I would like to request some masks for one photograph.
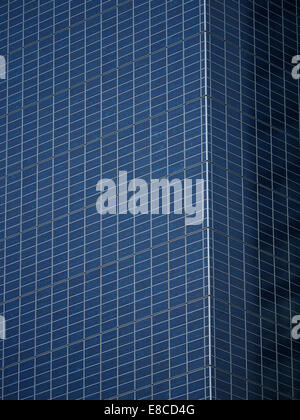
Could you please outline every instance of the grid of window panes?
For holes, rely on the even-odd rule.
[[[292,317],[300,312],[300,273],[299,258],[300,232],[299,187],[300,183],[299,118],[299,84],[291,76],[291,60],[299,51],[299,2],[292,0],[249,1],[245,0],[209,0],[209,40],[208,44],[210,73],[210,138],[212,194],[212,228],[214,303],[213,327],[214,333],[213,349],[214,361],[213,396],[217,399],[300,399],[300,344],[292,341],[290,333]]]
[[[96,185],[100,178],[117,178],[119,170],[127,170],[130,178],[206,178],[207,171],[205,86],[204,5],[198,0],[84,0],[10,0],[0,4],[0,53],[7,57],[8,79],[0,82],[0,195],[0,311],[7,319],[7,340],[0,343],[0,399],[209,399],[209,322],[207,236],[206,225],[187,227],[182,216],[99,216],[96,211]]]

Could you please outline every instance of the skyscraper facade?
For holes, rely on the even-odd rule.
[[[292,316],[300,314],[298,245],[300,240],[299,211],[299,84],[292,76],[292,59],[299,51],[299,5],[296,0],[123,0],[13,0],[0,5],[0,52],[6,60],[5,79],[0,80],[0,314],[6,319],[6,339],[0,342],[0,387],[2,400],[84,399],[121,400],[300,399],[300,346],[290,335]],[[184,214],[99,214],[96,207],[99,178],[117,182],[120,172],[126,171],[129,179],[144,179],[149,185],[153,179],[204,179],[204,221],[199,225],[187,225]]]
[[[290,330],[292,316],[299,313],[299,187],[299,84],[291,77],[292,59],[299,51],[299,3],[292,1],[210,1],[207,5],[207,13],[209,17],[207,62],[209,69],[207,80],[209,101],[208,115],[210,176],[210,250],[212,312],[212,381],[213,397],[225,399],[235,398],[248,399],[300,399],[299,343],[292,341]]]

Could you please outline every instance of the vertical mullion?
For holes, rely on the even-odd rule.
[[[103,256],[101,251],[100,254],[100,320],[100,357],[100,399],[102,399],[102,393],[103,389],[102,384],[103,373],[102,368],[102,363],[103,335],[102,321],[103,319],[103,260]],[[103,77],[101,76],[100,79],[100,103],[100,136],[103,136],[102,124],[103,118]],[[103,48],[103,36],[102,32],[103,18],[103,12],[102,14],[103,4],[101,0],[100,5],[100,44]],[[102,166],[103,158],[103,143],[104,142],[100,141],[100,179],[103,179],[103,170]],[[100,250],[104,249],[103,248],[103,220],[101,215],[100,218]],[[103,56],[104,55],[100,54],[100,71],[101,75],[103,74]]]
[[[245,351],[245,371],[246,375],[245,380],[245,391],[246,399],[249,400],[249,393],[248,370],[248,345],[247,322],[247,291],[246,268],[246,245],[245,247],[246,240],[245,236],[246,232],[245,225],[245,190],[244,179],[242,178],[241,188],[242,192],[242,214],[243,236],[243,270],[244,304],[244,329]],[[239,45],[239,64],[240,72],[239,76],[240,84],[240,98],[241,110],[243,111],[242,70],[242,48],[241,35],[242,31],[241,20],[241,6],[239,2],[239,32],[240,36]],[[240,116],[241,120],[240,122],[241,138],[241,176],[244,177],[244,146],[243,123],[243,116],[242,112]]]
[[[171,386],[172,382],[171,377],[171,323],[171,294],[170,261],[170,215],[166,215],[167,221],[167,245],[168,253],[167,251],[168,263],[168,343],[169,365],[169,400],[173,399],[172,398],[172,393]],[[169,170],[169,149],[168,151],[169,143],[169,97],[168,74],[169,71],[168,66],[168,60],[169,58],[168,49],[167,47],[165,52],[166,56],[166,74],[165,78],[166,86],[166,105],[167,103],[166,112],[166,167],[167,172],[166,174],[168,180],[170,175]],[[165,28],[166,46],[168,43],[168,3],[166,0],[165,5]]]
[[[286,176],[285,179],[286,197],[287,219],[286,217],[287,225],[287,241],[288,263],[288,279],[289,289],[290,321],[293,317],[293,307],[292,297],[291,262],[290,226],[289,196],[288,166],[288,156],[287,133],[286,128],[284,133],[285,145],[285,172]],[[297,375],[294,371],[294,360],[293,339],[291,334],[290,339],[290,344],[291,350],[290,354],[291,358],[291,367],[292,399],[295,399],[295,376]],[[284,109],[287,109],[287,98],[286,94],[287,88],[287,77],[291,77],[289,73],[287,74],[284,70]],[[286,54],[285,49],[284,35],[285,31],[284,15],[282,15],[282,26],[283,48],[283,58]],[[299,40],[298,19],[298,13],[297,0],[296,0],[296,23],[297,33],[296,39]],[[285,113],[284,119],[285,129],[287,125],[287,119]],[[299,116],[300,114],[300,100],[299,102]],[[282,8],[284,5],[284,0],[282,0]],[[299,93],[299,83],[297,88]],[[300,127],[300,117],[299,119],[299,129]],[[297,51],[298,54],[298,48]]]
[[[39,244],[38,235],[39,227],[38,229],[39,221],[39,167],[37,164],[36,175],[36,211],[36,248],[35,252],[36,254],[35,263],[36,267],[35,278],[35,318],[34,322],[35,324],[34,347],[35,362],[34,363],[34,399],[36,399],[36,385],[37,363],[37,356],[36,352],[37,344],[37,324],[38,302],[38,254]],[[37,109],[37,162],[39,162],[39,140],[40,126],[39,115],[40,107],[39,109],[40,91],[39,87],[40,77],[40,52],[38,47],[37,49],[37,102],[38,100]],[[38,3],[38,38],[39,40],[40,20],[39,8],[40,6],[40,0]]]
[[[119,289],[120,283],[120,274],[119,276],[120,265],[119,234],[119,229],[120,217],[117,211],[116,220],[116,225],[117,257],[117,398],[119,401],[120,390],[119,375],[120,371],[119,366],[120,356],[120,352],[119,348],[120,344],[120,315],[119,311],[120,297]],[[119,165],[119,145],[120,141],[119,132],[119,7],[116,10],[116,32],[117,30],[116,39],[116,55],[117,69],[116,76],[117,98],[116,97],[117,105],[117,113],[116,117],[117,123],[117,167],[116,175],[118,181]]]
[[[188,376],[189,368],[189,339],[188,316],[188,262],[187,255],[188,249],[187,230],[187,226],[184,218],[184,250],[185,272],[185,310],[186,332],[185,337],[186,343],[185,347],[186,351],[186,363],[185,361],[186,369],[186,392],[187,400],[189,397],[189,374]],[[186,149],[187,145],[186,130],[186,79],[185,63],[186,61],[185,52],[185,44],[183,43],[182,63],[183,73],[183,128],[183,142],[184,164],[184,178],[187,178],[187,156]],[[185,34],[185,6],[183,1],[182,4],[182,33]]]
[[[5,186],[4,219],[4,251],[3,260],[4,264],[3,275],[3,295],[4,299],[3,310],[3,315],[6,320],[6,273],[7,251],[7,212],[8,182],[8,137],[9,133],[8,128],[9,124],[9,117],[8,113],[9,109],[9,101],[8,97],[9,85],[9,60],[7,58],[6,67],[6,118],[5,116],[6,124],[6,133],[5,162]],[[5,356],[6,354],[5,343],[3,340],[2,346],[3,350],[2,359],[2,388],[1,392],[2,396],[3,401],[5,396],[4,390],[5,384]],[[7,8],[8,17],[7,26],[7,57],[9,58],[10,48],[9,44],[10,34],[10,4],[8,1]]]
[[[133,223],[133,230],[134,234],[133,238],[134,242],[133,253],[134,253],[133,260],[134,261],[133,268],[134,271],[133,276],[134,288],[133,293],[134,305],[133,303],[134,311],[134,320],[133,318],[134,326],[134,395],[136,400],[137,390],[137,377],[136,372],[137,368],[136,357],[136,328],[137,324],[136,307],[136,217],[134,214]],[[135,149],[136,131],[135,127],[136,121],[135,114],[136,110],[135,95],[135,12],[134,14],[135,8],[135,0],[133,0],[132,9],[132,16],[133,38],[133,65],[132,63],[133,69],[133,91],[132,95],[133,99],[133,158],[134,156],[133,163],[133,174],[134,178],[136,177],[135,172],[135,153],[136,153]]]
[[[151,307],[151,395],[152,401],[154,398],[154,338],[153,340],[154,332],[154,324],[153,301],[154,303],[153,294],[153,229],[153,216],[154,215],[150,214],[150,260],[151,268],[150,266],[151,285],[150,283],[151,291],[151,299],[150,303]],[[152,71],[151,40],[152,33],[151,20],[151,0],[148,0],[149,8],[148,13],[149,11],[149,91],[150,113],[150,117],[152,117]],[[149,124],[150,130],[150,179],[152,179],[152,151],[153,147],[152,142],[152,119]]]
[[[211,258],[210,247],[211,243],[210,222],[210,197],[209,192],[210,192],[209,169],[209,147],[208,116],[209,108],[208,95],[209,91],[208,86],[208,69],[209,65],[208,58],[209,51],[208,44],[209,38],[208,34],[210,14],[210,7],[209,0],[204,0],[204,70],[205,100],[205,138],[206,182],[206,208],[207,226],[206,233],[207,231],[206,244],[207,248],[208,286],[208,349],[209,355],[208,359],[209,371],[209,400],[213,400],[212,383],[212,311],[212,305],[211,301],[212,297],[211,288]],[[204,320],[205,318],[205,304],[204,306]],[[211,70],[210,72],[210,78],[211,76]],[[216,383],[215,388],[216,390]]]
[[[22,94],[22,115],[21,119],[22,123],[21,132],[21,158],[20,189],[20,246],[19,279],[19,294],[20,298],[19,311],[18,348],[18,399],[20,399],[20,373],[21,357],[20,359],[21,351],[21,336],[22,330],[21,326],[22,312],[22,255],[23,243],[22,245],[23,237],[23,231],[22,227],[23,223],[23,217],[22,213],[23,207],[23,179],[24,175],[23,171],[24,167],[24,147],[23,143],[24,131],[24,57],[25,53],[24,44],[25,26],[24,22],[25,4],[25,0],[23,0],[22,34]]]
[[[53,27],[53,31],[52,40],[53,46],[52,51],[53,55],[52,78],[53,78],[52,83],[53,96],[52,101],[52,158],[52,192],[51,190],[52,198],[52,230],[52,251],[51,258],[52,256],[51,279],[50,301],[51,315],[51,325],[50,330],[51,344],[50,348],[51,352],[50,359],[50,364],[51,368],[50,373],[50,399],[53,400],[53,354],[54,350],[53,345],[53,338],[54,330],[53,332],[54,315],[53,317],[54,311],[54,252],[55,236],[54,232],[55,226],[55,200],[55,149],[54,145],[55,131],[55,70],[55,34],[54,36],[55,28],[55,9],[53,9],[52,17]],[[39,4],[39,11],[40,9],[40,2]],[[40,13],[39,16],[40,19]]]
[[[70,230],[71,214],[71,199],[70,201],[71,186],[70,184],[71,180],[71,131],[70,133],[71,127],[71,70],[71,2],[69,2],[68,12],[69,14],[69,26],[68,33],[69,31],[68,46],[69,47],[68,54],[69,52],[68,59],[69,88],[68,95],[68,279],[70,279],[70,254],[71,256],[70,242],[71,234]],[[67,286],[67,321],[67,358],[68,362],[67,371],[67,400],[69,400],[69,373],[70,351],[70,336],[69,332],[70,314],[70,291],[69,280]]]
[[[84,156],[84,222],[84,244],[83,248],[84,252],[84,272],[83,277],[84,281],[83,290],[83,314],[84,318],[83,323],[83,400],[85,400],[86,396],[86,333],[86,280],[87,264],[86,260],[87,244],[86,238],[87,234],[87,193],[86,195],[87,187],[87,124],[87,47],[86,43],[87,35],[87,14],[86,1],[84,1],[84,16],[85,20],[84,25],[84,150],[83,148]]]

